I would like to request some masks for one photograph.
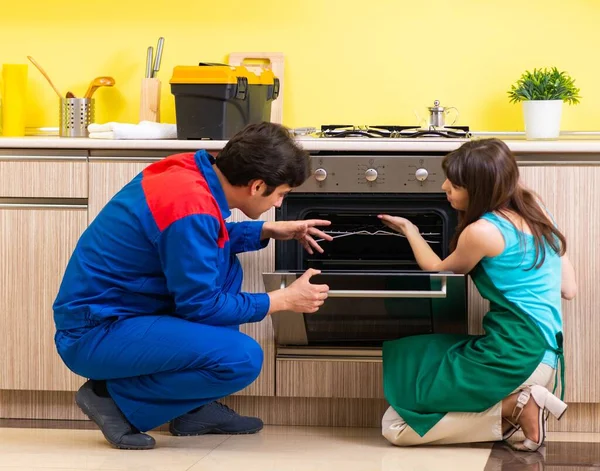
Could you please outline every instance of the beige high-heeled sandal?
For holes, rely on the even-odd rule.
[[[506,418],[504,419],[514,427],[504,435],[507,438],[513,435],[520,427],[517,423],[523,412],[524,408],[532,396],[539,408],[538,420],[539,430],[539,437],[537,442],[527,438],[522,442],[508,444],[517,451],[536,451],[543,445],[546,435],[546,424],[548,415],[546,412],[550,413],[559,420],[561,419],[568,407],[568,405],[555,396],[543,386],[535,385],[521,390],[511,417],[512,421]]]

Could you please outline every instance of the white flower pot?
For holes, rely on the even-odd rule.
[[[563,104],[563,100],[533,100],[522,102],[526,137],[528,139],[554,139],[559,137]]]

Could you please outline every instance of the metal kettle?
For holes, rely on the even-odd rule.
[[[451,126],[458,120],[459,113],[456,107],[442,107],[439,100],[434,100],[434,107],[428,107],[429,115],[428,127],[433,128],[442,128],[446,126],[445,119],[446,121],[446,115],[450,113],[450,110],[454,110],[455,115],[453,121],[448,125]]]

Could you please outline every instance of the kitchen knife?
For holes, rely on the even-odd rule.
[[[159,70],[161,62],[164,43],[164,38],[160,37],[158,41],[157,47],[157,51],[155,59],[152,73],[151,77],[154,78]]]
[[[154,47],[150,46],[147,51],[146,70],[145,78],[151,78],[152,76],[152,72],[153,48]]]

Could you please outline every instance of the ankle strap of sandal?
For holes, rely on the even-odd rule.
[[[528,388],[521,390],[517,398],[517,400],[511,416],[511,417],[515,422],[519,422],[518,421],[523,412],[524,408],[529,401],[531,394],[530,388]]]

